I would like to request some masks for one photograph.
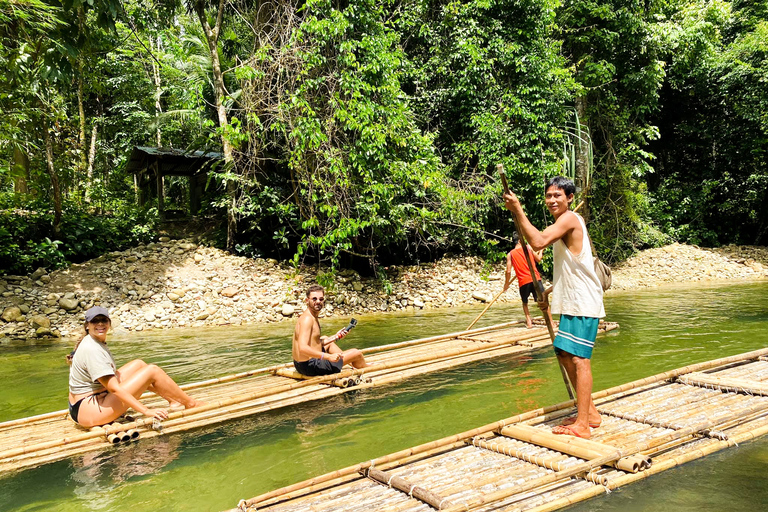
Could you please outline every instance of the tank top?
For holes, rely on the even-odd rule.
[[[582,249],[579,255],[574,255],[560,238],[553,245],[554,269],[553,289],[551,303],[551,313],[598,318],[605,317],[603,302],[603,290],[594,269],[593,257],[588,233],[581,215],[571,212],[576,215],[583,230],[583,238]]]
[[[530,270],[521,245],[521,247],[512,250],[512,264],[518,280],[518,288],[532,282]],[[534,264],[534,270],[537,281],[541,279],[538,271],[535,267],[535,262]],[[531,254],[531,259],[532,263],[536,261]]]

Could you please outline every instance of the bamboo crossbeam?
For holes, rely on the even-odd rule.
[[[520,414],[460,433],[368,461],[344,468],[272,491],[241,502],[244,507],[260,506],[264,502],[277,503],[283,500],[279,497],[358,472],[374,465],[381,465],[401,458],[418,454],[443,446],[462,441],[477,435],[485,434],[512,424],[534,419],[540,416],[549,416],[573,408],[575,401],[569,400],[558,404],[537,409]],[[668,371],[593,393],[592,398],[596,400],[608,397],[615,399],[612,395],[633,392],[638,389],[675,378],[686,373],[705,370],[750,360],[768,355],[768,349],[760,349],[750,352],[695,364]]]
[[[651,419],[641,414],[636,414],[613,411],[607,408],[601,407],[597,407],[598,412],[604,416],[609,416],[647,425],[657,428],[674,430],[678,430],[685,427],[680,423],[674,423]],[[708,430],[699,433],[711,437],[715,437],[724,441],[724,434],[721,432]]]
[[[449,501],[442,497],[422,487],[412,483],[403,478],[375,468],[369,468],[363,473],[373,480],[396,489],[406,494],[411,497],[429,505],[434,509],[441,510],[444,504],[447,507],[451,505]]]
[[[768,385],[747,380],[731,378],[719,377],[710,374],[698,373],[678,377],[677,381],[687,385],[696,386],[723,391],[733,392],[751,395],[768,396]]]
[[[625,456],[619,448],[590,440],[578,438],[573,436],[557,435],[539,428],[519,424],[505,427],[500,430],[501,435],[561,452],[586,460],[590,460],[613,454],[618,454],[615,465],[620,470],[634,473],[650,466],[650,459],[632,454]]]
[[[546,458],[528,454],[519,449],[508,446],[502,446],[498,443],[492,443],[485,440],[473,438],[471,441],[467,441],[468,444],[504,455],[516,458],[543,468],[555,471],[561,471],[567,468],[561,461],[568,459],[563,455]],[[608,482],[604,476],[598,475],[592,472],[576,476],[578,476],[592,483],[600,485],[604,485]]]

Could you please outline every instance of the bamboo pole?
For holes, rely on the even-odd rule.
[[[497,301],[500,296],[504,293],[505,289],[504,289],[499,292],[496,295],[486,306],[483,310],[472,322],[467,328],[468,331],[473,327],[492,305]],[[514,282],[517,276],[515,276],[510,283]]]
[[[524,236],[517,217],[513,215],[514,222],[518,237],[522,247],[533,283],[537,302],[549,305],[541,280],[536,278],[535,269],[527,247],[527,242]],[[570,399],[574,399],[574,395],[570,381],[562,364],[558,357],[558,363],[565,386]],[[549,312],[544,312],[544,317],[552,342],[555,340],[555,332]],[[497,170],[500,174],[503,184],[505,193],[510,193],[502,164],[497,164]]]
[[[433,508],[440,510],[444,504],[450,507],[450,503],[444,498],[422,487],[412,483],[403,478],[381,470],[373,468],[369,468],[363,473],[373,480],[380,483],[396,489],[406,494],[411,497],[429,505]]]
[[[494,330],[499,330],[523,323],[519,321],[512,321],[496,325],[469,330],[460,331],[431,337],[414,340],[410,340],[382,346],[365,348],[360,350],[365,354],[369,354],[393,349],[429,343],[448,340],[462,336],[470,336],[474,334],[479,334]]]
[[[614,453],[620,453],[615,465],[620,470],[634,473],[650,465],[650,459],[634,455],[624,456],[619,448],[590,440],[569,436],[556,435],[541,429],[524,425],[511,425],[501,429],[500,433],[505,436],[567,454],[586,460],[594,459]]]
[[[472,439],[471,444],[474,446],[519,459],[546,469],[557,471],[562,471],[568,467],[562,463],[569,458],[564,455],[562,455],[546,458],[533,455],[526,453],[520,449],[509,446],[502,446],[497,443],[491,443],[484,440]],[[595,484],[602,485],[607,485],[607,478],[594,472],[587,473],[576,476]]]
[[[312,486],[318,485],[343,476],[358,472],[371,466],[384,464],[400,458],[414,455],[464,440],[471,437],[488,433],[511,424],[530,420],[545,415],[550,415],[574,407],[575,400],[569,400],[564,402],[550,406],[540,408],[520,414],[460,433],[368,461],[344,468],[316,477],[271,491],[242,502],[248,507],[252,507],[265,501]],[[760,349],[745,353],[689,365],[678,369],[668,371],[593,393],[592,400],[597,400],[614,395],[634,392],[638,389],[670,379],[686,373],[705,370],[758,358],[762,356],[768,356],[768,349]]]
[[[683,384],[702,387],[708,389],[712,389],[753,395],[768,396],[768,385],[747,380],[715,376],[701,373],[681,376],[677,380]]]

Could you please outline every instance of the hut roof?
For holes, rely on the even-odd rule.
[[[131,153],[127,165],[127,171],[131,173],[140,174],[147,172],[154,172],[151,165],[157,162],[157,168],[161,175],[193,176],[214,162],[224,159],[222,153],[207,151],[187,151],[180,149],[168,147],[147,147],[135,146]]]

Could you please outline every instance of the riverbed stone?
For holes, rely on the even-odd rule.
[[[235,287],[226,287],[220,291],[220,295],[221,295],[225,297],[231,298],[238,294],[239,290]]]
[[[79,306],[79,302],[76,298],[68,298],[64,297],[59,299],[58,303],[61,308],[65,310],[70,311],[77,309]]]
[[[38,328],[42,327],[51,328],[51,321],[49,317],[45,315],[34,315],[29,318],[29,322],[33,328]]]
[[[290,317],[291,316],[295,313],[296,309],[293,305],[287,303],[282,305],[281,314],[286,317]]]
[[[53,331],[48,327],[43,327],[41,326],[35,330],[35,335],[40,338],[47,337],[53,337],[54,335]]]
[[[29,276],[30,280],[35,281],[47,273],[46,269],[42,268],[39,268],[36,270]]]
[[[19,317],[23,316],[20,308],[16,306],[11,306],[5,308],[0,316],[2,320],[9,323],[12,322],[17,322]]]

